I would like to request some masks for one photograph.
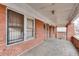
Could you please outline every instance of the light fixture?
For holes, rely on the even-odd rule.
[[[51,3],[51,5],[55,5],[55,3]]]
[[[53,10],[51,11],[54,16],[55,11]]]

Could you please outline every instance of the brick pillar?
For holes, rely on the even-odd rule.
[[[55,36],[56,39],[57,37],[57,26],[54,28],[55,32],[54,30]]]
[[[0,56],[1,54],[1,53],[3,50],[5,46],[6,42],[5,43],[6,39],[6,7],[0,4]]]
[[[67,26],[67,40],[70,40],[71,42],[71,37],[74,36],[74,23],[69,23]]]

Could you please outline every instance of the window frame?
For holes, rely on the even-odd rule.
[[[77,34],[76,33],[75,29],[76,31],[75,24],[74,27],[74,32],[75,34],[74,35],[75,39],[76,37],[78,41],[79,40],[79,36],[78,38],[79,35],[75,35]],[[72,23],[74,24],[74,20],[75,22],[78,17],[79,19],[79,14],[78,14],[73,18]]]
[[[24,41],[24,20],[25,22],[24,18],[26,18],[24,16],[25,15],[15,10],[10,8],[6,8],[6,45],[8,46],[20,43]],[[8,10],[10,10],[16,13],[23,15],[23,36],[23,40],[19,41],[20,42],[15,42],[11,44],[12,43],[8,43],[9,38],[8,40],[9,36],[9,24],[8,20],[9,22],[8,17]]]
[[[64,27],[57,27],[57,32],[61,32],[66,33],[67,32],[66,29],[68,28]]]
[[[28,19],[33,21],[33,25],[34,25],[33,27],[33,37],[30,37],[26,39],[28,41],[29,40],[35,39],[35,18],[34,17],[28,17],[27,20],[28,21]],[[28,27],[28,24],[26,23],[27,24],[27,27],[26,28]],[[26,29],[27,30],[27,29]],[[27,32],[27,31],[26,31]]]
[[[5,11],[6,15],[6,39],[5,44],[6,42],[6,47],[8,47],[19,44],[24,43],[26,40],[26,42],[30,40],[32,40],[36,38],[36,33],[35,29],[36,31],[35,26],[36,28],[35,22],[36,18],[32,17],[31,19],[35,20],[34,21],[34,37],[28,38],[29,39],[26,38],[28,36],[26,35],[26,37],[25,36],[25,32],[26,32],[26,33],[27,35],[27,32],[28,31],[25,31],[26,30],[28,29],[25,29],[25,25],[27,28],[27,18],[28,18],[30,17],[28,16],[29,17],[25,16],[25,14],[24,13],[15,9],[10,7],[6,7],[6,13]],[[8,24],[7,19],[8,21],[7,16],[7,9],[9,9],[16,12],[21,14],[24,15],[24,26],[23,30],[24,28],[24,40],[23,41],[12,44],[7,45],[7,26],[8,28],[7,22]]]

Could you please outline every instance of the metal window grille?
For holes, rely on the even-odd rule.
[[[7,9],[7,44],[11,44],[19,42],[24,40],[24,15],[18,13],[11,10]]]

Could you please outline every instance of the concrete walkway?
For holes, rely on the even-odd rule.
[[[58,39],[49,39],[51,40],[47,40],[43,43],[29,51],[22,54],[21,56],[77,56],[78,55],[77,51],[73,45],[72,44],[72,43],[66,40],[60,39],[62,40]]]

